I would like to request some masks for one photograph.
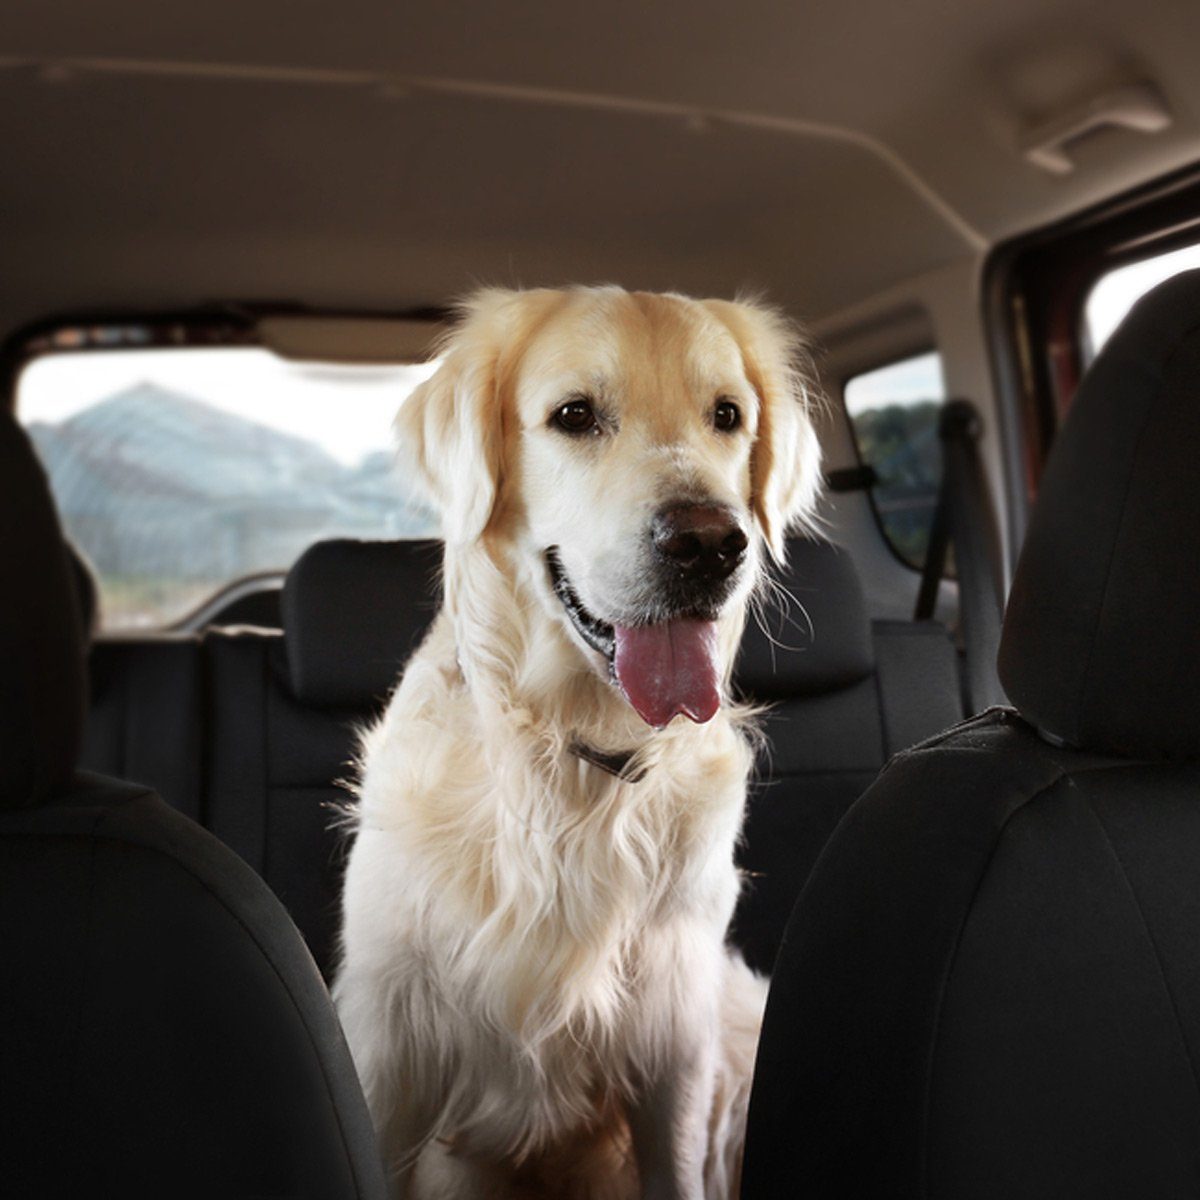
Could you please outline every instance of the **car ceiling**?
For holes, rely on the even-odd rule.
[[[220,300],[299,303],[321,308],[398,310],[442,303],[480,283],[519,285],[600,281],[719,294],[758,288],[808,320],[828,317],[896,285],[1200,158],[1200,5],[1191,0],[1100,3],[1093,0],[845,0],[582,4],[556,0],[500,5],[450,0],[421,4],[277,0],[180,6],[134,0],[8,0],[0,53],[6,160],[0,191],[6,270],[0,317],[5,327],[63,311],[170,308]],[[1029,131],[1113,87],[1144,81],[1159,89],[1173,121],[1154,135],[1114,131],[1080,142],[1071,175],[1048,175],[1021,155]]]

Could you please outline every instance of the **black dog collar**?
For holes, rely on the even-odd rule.
[[[604,752],[577,739],[573,739],[568,748],[570,753],[624,782],[635,783],[640,782],[648,772],[648,768],[643,765],[630,772],[630,765],[635,757],[636,751]]]

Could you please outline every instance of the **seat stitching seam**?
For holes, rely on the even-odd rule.
[[[262,875],[265,881],[269,877],[270,871],[269,857],[271,841],[269,834],[270,830],[270,780],[269,757],[270,686],[272,681],[269,668],[267,647],[263,647],[260,657],[261,675],[261,741],[260,748],[262,769],[261,774],[263,805],[260,834],[261,840],[261,851]]]
[[[1147,920],[1137,893],[1105,823],[1090,800],[1085,796],[1084,801],[1089,812],[1099,829],[1125,884],[1151,951],[1174,1018],[1177,1033],[1184,1050],[1197,1098],[1200,1102],[1200,1079],[1197,1075],[1196,1066],[1180,1015],[1177,1001],[1167,978],[1159,948]]]
[[[880,663],[877,658],[873,675],[873,682],[879,716],[879,723],[881,738],[881,765],[886,763],[891,756],[890,744],[891,745]]]
[[[998,829],[990,852],[979,874],[955,936],[953,947],[947,957],[937,989],[929,1048],[926,1059],[925,1082],[921,1117],[919,1195],[929,1197],[928,1181],[930,1109],[933,1089],[934,1063],[939,1042],[946,995],[968,921],[983,884],[987,877],[999,846],[1009,823],[1032,804],[1040,800],[1067,778],[1068,772],[1059,767],[1055,776],[1013,809]]]
[[[94,918],[96,883],[96,859],[99,827],[106,814],[102,812],[97,814],[85,836],[88,844],[88,884],[86,904],[86,932],[84,940],[85,959],[82,965],[76,999],[77,1006],[71,1036],[73,1047],[73,1067],[70,1085],[71,1106],[78,1114],[79,1104],[78,1086],[83,1019],[91,968],[94,958],[93,939],[95,935]]]

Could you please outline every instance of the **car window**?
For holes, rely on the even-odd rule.
[[[365,366],[289,361],[259,347],[74,351],[37,357],[20,373],[16,407],[46,467],[67,534],[87,558],[98,576],[104,630],[157,629],[178,621],[217,591],[248,574],[285,571],[309,544],[327,537],[398,538],[436,534],[434,514],[407,492],[394,467],[390,425],[401,399],[435,369],[435,364]]]
[[[1095,356],[1140,297],[1165,280],[1185,270],[1200,268],[1200,244],[1180,248],[1120,266],[1101,276],[1092,287],[1084,303],[1085,354],[1089,359]]]
[[[946,399],[941,358],[936,352],[927,352],[892,362],[847,379],[843,385],[843,397],[862,461],[874,469],[877,480],[870,493],[882,530],[896,553],[908,564],[918,568],[924,564],[941,475],[941,452],[937,428],[940,409]]]

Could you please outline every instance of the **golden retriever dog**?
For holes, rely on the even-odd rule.
[[[733,860],[752,757],[752,716],[729,701],[729,680],[750,597],[767,556],[781,556],[786,528],[812,513],[819,476],[805,353],[799,337],[777,313],[757,305],[601,288],[479,292],[444,345],[441,368],[402,405],[397,421],[401,454],[444,514],[444,606],[375,727],[364,738],[356,833],[344,891],[343,961],[334,996],[385,1152],[402,1195],[431,1198],[712,1198],[736,1195],[745,1107],[765,988],[724,941],[740,884]]]

